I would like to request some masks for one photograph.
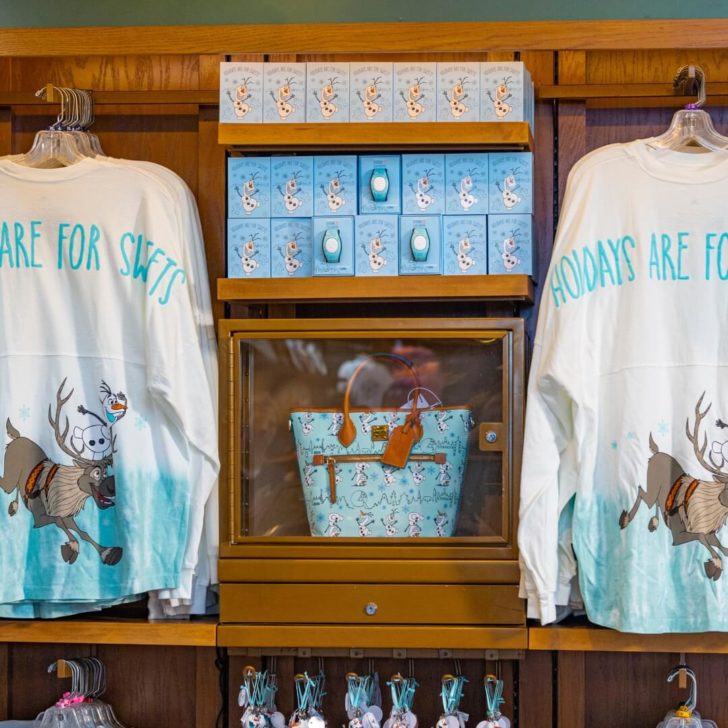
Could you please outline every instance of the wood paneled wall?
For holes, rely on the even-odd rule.
[[[470,680],[464,707],[477,722],[485,714],[481,678],[486,671],[500,671],[506,681],[506,712],[523,728],[546,725],[600,728],[616,725],[654,725],[681,694],[676,685],[665,685],[665,674],[678,656],[641,654],[531,652],[522,660],[498,664],[464,659],[462,668]],[[46,675],[46,667],[57,658],[94,653],[106,661],[109,672],[109,698],[126,724],[157,727],[214,726],[220,705],[215,654],[211,648],[46,645],[0,644],[0,717],[30,718],[52,702],[62,689],[57,678]],[[217,143],[217,108],[188,103],[98,108],[96,130],[108,155],[157,161],[179,173],[196,193],[202,218],[211,285],[225,273],[225,152]],[[542,289],[553,239],[554,215],[569,170],[584,153],[601,145],[648,135],[666,128],[672,109],[572,101],[538,104],[536,127],[536,166],[537,291]],[[94,44],[94,55],[67,57],[57,51],[0,57],[0,91],[33,92],[48,82],[101,90],[216,90],[220,55],[138,55],[147,32],[130,45],[132,55],[103,55],[103,49]],[[669,82],[678,66],[693,60],[704,66],[709,81],[728,81],[728,50],[577,50],[589,45],[587,33],[582,44],[573,39],[557,53],[558,39],[540,42],[534,29],[523,36],[529,42],[520,54],[538,85],[596,83]],[[35,131],[54,119],[43,106],[0,107],[0,155],[29,148]],[[690,661],[702,682],[701,705],[705,714],[723,724],[728,723],[728,704],[721,699],[728,663],[720,656],[694,656]],[[414,671],[421,684],[416,706],[423,726],[432,725],[440,713],[437,690],[441,673],[453,670],[452,660],[417,660]],[[348,670],[367,671],[367,661],[329,657],[324,664],[329,678],[327,705],[332,726],[343,722],[343,674]],[[291,675],[302,669],[318,669],[315,659],[278,658],[281,709],[293,708]],[[237,690],[245,657],[231,657],[227,696],[228,726],[238,725]],[[457,58],[509,60],[515,52],[438,54],[421,52],[426,40],[418,40],[418,57],[431,61]],[[458,314],[512,315],[514,308],[504,304],[456,309]],[[660,26],[658,35],[645,35],[645,43],[677,44],[680,30]],[[382,679],[408,665],[392,659],[375,661]],[[365,314],[382,316],[412,313],[406,307],[381,305]],[[272,60],[320,60],[333,57],[289,53],[266,57]],[[492,35],[470,35],[460,37],[473,48],[494,39]],[[519,36],[505,27],[499,45],[516,46]],[[455,41],[430,35],[432,47],[455,47]],[[601,48],[620,47],[616,31],[605,36]],[[713,116],[718,127],[728,124],[728,111],[721,109]],[[521,310],[533,332],[536,306]],[[105,33],[89,30],[89,43],[98,44]],[[348,316],[360,315],[359,306],[343,312]],[[216,316],[224,315],[223,306],[216,304]],[[431,307],[417,315],[438,313]],[[314,306],[306,314],[321,314]],[[337,56],[352,61],[356,55]],[[258,61],[262,55],[244,56]]]

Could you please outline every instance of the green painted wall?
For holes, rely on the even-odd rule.
[[[604,3],[592,0],[454,0],[302,0],[0,0],[0,27],[40,27],[94,25],[175,25],[198,24],[255,23],[369,22],[374,21],[479,21],[646,18],[707,18],[728,17],[728,0],[608,0]]]

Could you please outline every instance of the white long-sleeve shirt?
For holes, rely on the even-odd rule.
[[[596,623],[632,632],[728,630],[728,583],[722,572],[728,497],[728,431],[721,425],[728,417],[728,154],[666,151],[653,148],[647,139],[605,147],[583,157],[570,174],[540,311],[528,390],[521,490],[519,540],[522,568],[521,592],[544,623],[555,620],[556,606],[567,601],[574,564],[568,557],[568,528],[558,522],[565,505],[574,497],[571,533],[587,615]]]
[[[7,160],[0,160],[0,384],[0,419],[6,432],[2,485],[0,564],[6,577],[0,585],[0,613],[4,616],[34,616],[42,604],[44,616],[68,613],[132,598],[148,590],[175,590],[192,578],[192,551],[187,540],[191,522],[199,522],[195,559],[205,504],[217,474],[217,440],[213,390],[202,351],[200,332],[206,323],[195,285],[208,285],[194,274],[174,193],[139,170],[89,158],[63,169],[32,169]],[[71,452],[78,448],[84,461],[105,457],[95,433],[114,435],[113,469],[101,464],[104,474],[115,479],[115,493],[98,494],[68,506],[57,494],[74,498]],[[102,382],[125,395],[127,408],[110,429],[98,419],[106,415]],[[16,432],[36,445],[59,470],[32,471],[38,450],[18,448]],[[55,432],[47,411],[58,412],[58,396],[67,397]],[[45,523],[43,515],[71,517],[75,524]],[[63,479],[67,491],[52,490]]]

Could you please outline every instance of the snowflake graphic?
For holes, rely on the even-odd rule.
[[[427,473],[432,476],[436,474],[437,472],[436,468],[432,465],[427,468]]]
[[[626,436],[628,440],[637,440],[637,436],[634,432],[630,431],[631,432],[628,432]]]
[[[319,513],[316,517],[316,521],[319,523],[325,523],[327,519],[324,513]]]
[[[147,422],[144,418],[139,415],[137,415],[135,421],[135,428],[139,431],[140,431],[149,425]]]
[[[610,447],[611,445],[611,449],[616,450],[618,446],[617,442],[616,441],[612,441]]]
[[[667,435],[669,432],[669,424],[665,421],[663,420],[658,424],[657,429],[658,433],[661,435]]]
[[[25,420],[27,420],[30,416],[30,409],[27,405],[23,405],[19,410],[19,415],[20,419]]]

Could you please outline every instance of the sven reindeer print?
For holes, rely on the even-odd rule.
[[[701,411],[705,391],[695,405],[695,421],[691,430],[689,417],[686,421],[686,435],[693,448],[698,463],[713,476],[713,481],[697,479],[686,473],[676,459],[666,453],[660,452],[650,433],[649,444],[653,454],[649,459],[647,471],[647,490],[639,486],[637,498],[629,512],[623,511],[619,520],[620,528],[625,529],[634,518],[642,502],[655,511],[648,524],[649,531],[654,532],[658,528],[660,514],[671,532],[674,546],[698,540],[708,551],[711,558],[704,563],[705,576],[713,580],[719,580],[723,569],[720,553],[728,555],[728,549],[720,543],[716,534],[725,525],[728,514],[728,473],[723,470],[724,463],[716,464],[712,451],[706,456],[708,442],[706,433],[700,440],[700,425],[710,409],[711,404]]]
[[[124,554],[120,546],[102,546],[76,524],[75,518],[84,508],[90,497],[99,509],[104,510],[115,505],[115,478],[109,473],[115,451],[116,436],[111,434],[110,454],[99,460],[84,457],[69,436],[70,424],[67,416],[61,429],[61,411],[73,394],[73,389],[64,397],[63,390],[66,383],[64,378],[56,394],[55,413],[49,405],[48,418],[59,449],[73,461],[73,465],[65,465],[52,461],[39,445],[19,433],[8,418],[6,428],[10,441],[5,452],[3,475],[0,479],[0,488],[10,495],[15,490],[15,498],[8,507],[10,517],[17,515],[19,496],[32,515],[35,529],[53,525],[62,530],[69,540],[60,547],[62,559],[70,565],[77,560],[79,552],[78,536],[97,550],[103,564],[117,565]],[[121,404],[126,412],[126,398],[120,393],[114,395],[105,383],[101,390],[108,395],[104,400],[104,413],[113,412],[111,416],[120,419],[122,410],[112,406]],[[114,423],[109,419],[109,428]]]

